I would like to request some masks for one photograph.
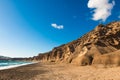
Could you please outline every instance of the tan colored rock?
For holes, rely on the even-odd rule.
[[[53,62],[59,62],[70,63],[80,65],[86,65],[97,64],[101,64],[105,65],[114,64],[119,65],[119,56],[118,52],[116,56],[116,51],[119,50],[120,50],[120,22],[118,21],[116,22],[112,22],[106,25],[98,25],[95,29],[84,35],[80,38],[78,39],[63,45],[56,47],[51,51],[43,54],[39,54],[38,56],[33,57],[33,61],[34,60],[48,61]],[[113,54],[114,52],[115,52],[115,54]]]
[[[116,51],[111,53],[98,56],[95,57],[92,63],[94,65],[101,65],[102,64],[104,66],[119,66],[120,64],[120,50]]]

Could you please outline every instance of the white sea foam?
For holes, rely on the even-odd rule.
[[[29,63],[25,63],[16,65],[4,66],[0,67],[0,70],[9,69],[18,67],[27,65],[31,64],[35,64],[37,62],[33,62]]]

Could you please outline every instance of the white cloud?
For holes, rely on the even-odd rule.
[[[62,25],[57,25],[56,23],[52,23],[51,26],[57,29],[63,29],[65,27]]]
[[[89,8],[93,9],[94,14],[93,12],[93,18],[92,19],[96,21],[99,20],[105,21],[111,14],[111,9],[112,11],[114,4],[115,6],[115,1],[113,0],[111,4],[109,1],[111,0],[89,0],[88,3],[88,8]]]
[[[120,15],[118,17],[120,20]]]

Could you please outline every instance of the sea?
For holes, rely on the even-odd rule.
[[[0,60],[0,70],[12,68],[26,65],[31,64],[33,64],[33,62],[23,61],[10,60]]]

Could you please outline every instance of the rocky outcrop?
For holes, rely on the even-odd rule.
[[[116,50],[118,51],[111,52],[111,53],[98,56],[94,57],[94,59],[92,63],[93,65],[97,65],[98,67],[98,65],[107,66],[105,67],[110,66],[120,66],[120,50]]]
[[[116,57],[116,56],[117,55],[113,56],[114,53],[115,55],[117,50],[120,50],[120,26],[120,22],[118,21],[116,22],[112,22],[106,25],[101,25],[103,24],[98,25],[95,29],[88,33],[83,36],[82,37],[67,44],[62,45],[58,47],[56,47],[51,51],[46,53],[40,54],[38,56],[31,58],[34,60],[48,61],[53,62],[62,62],[75,64],[80,65],[84,65],[99,64],[99,63],[101,64],[111,63],[110,64],[115,63],[114,61],[110,63],[111,59]],[[117,63],[118,65],[120,60],[118,58],[118,61]],[[120,54],[119,51],[117,54]],[[117,57],[120,58],[120,56],[117,56]],[[112,57],[109,57],[110,56]]]

